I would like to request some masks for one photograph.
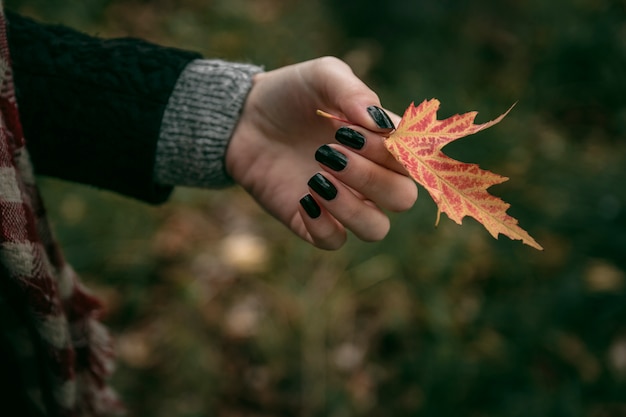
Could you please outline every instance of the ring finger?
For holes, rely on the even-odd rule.
[[[350,230],[359,238],[365,241],[378,241],[385,237],[390,226],[388,217],[376,207],[361,199],[354,194],[339,180],[329,173],[317,173],[309,180],[308,185],[319,204],[323,206],[336,220]]]
[[[410,178],[389,168],[380,165],[366,158],[339,145],[323,145],[317,150],[315,157],[325,170],[331,173],[336,178],[359,194],[372,201],[382,208],[394,211],[403,211],[412,207],[417,197],[417,188],[414,181]]]

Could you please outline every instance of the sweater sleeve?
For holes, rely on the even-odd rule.
[[[11,12],[7,12],[9,45],[12,61],[18,106],[28,148],[37,174],[48,175],[107,189],[152,203],[164,201],[171,191],[171,187],[158,184],[154,179],[156,151],[165,108],[182,71],[192,60],[200,58],[199,54],[172,48],[167,48],[132,38],[102,39],[86,35],[62,26],[41,24]]]
[[[227,62],[219,60],[194,60],[185,69],[178,80],[165,111],[157,148],[155,171],[155,179],[158,183],[168,185],[181,185],[210,188],[223,187],[232,184],[232,180],[226,172],[224,161],[227,146],[241,112],[243,105],[251,87],[254,74],[261,72],[262,68],[248,64]]]

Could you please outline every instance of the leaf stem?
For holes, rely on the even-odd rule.
[[[349,124],[355,124],[351,122],[329,113],[319,109],[317,109],[316,112],[317,115],[320,116],[338,121]]]

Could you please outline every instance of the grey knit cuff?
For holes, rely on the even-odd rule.
[[[218,60],[195,60],[190,63],[180,75],[165,109],[157,147],[154,176],[155,181],[162,185],[181,185],[210,188],[224,187],[234,183],[225,170],[225,151],[241,112],[245,100],[252,85],[252,76],[262,71],[261,67]]]

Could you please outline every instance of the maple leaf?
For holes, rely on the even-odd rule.
[[[509,178],[480,169],[478,165],[461,162],[447,156],[441,150],[446,144],[463,137],[473,134],[497,124],[507,115],[510,109],[495,119],[482,124],[473,124],[478,112],[469,112],[442,120],[437,120],[437,112],[441,103],[436,99],[424,100],[417,108],[413,102],[406,110],[396,130],[384,142],[386,147],[406,169],[415,181],[426,188],[438,207],[437,224],[442,211],[451,219],[460,225],[465,216],[472,217],[482,224],[495,239],[500,233],[542,251],[541,246],[523,229],[518,225],[518,221],[506,213],[510,205],[486,191],[490,186],[507,181]]]
[[[441,103],[436,99],[424,100],[417,108],[413,102],[406,110],[397,128],[385,140],[385,146],[396,159],[404,166],[413,179],[427,190],[437,205],[438,209],[436,224],[438,224],[441,212],[446,213],[450,219],[461,225],[464,216],[472,217],[482,224],[495,239],[500,233],[540,250],[544,249],[519,225],[516,219],[505,213],[511,205],[488,193],[487,188],[508,180],[508,178],[480,169],[478,165],[461,162],[447,156],[441,150],[446,144],[463,137],[473,134],[497,124],[508,114],[512,107],[494,120],[481,124],[473,124],[478,112],[470,112],[460,115],[455,115],[443,120],[437,120],[437,112]],[[318,114],[338,120],[342,119],[318,110]]]

